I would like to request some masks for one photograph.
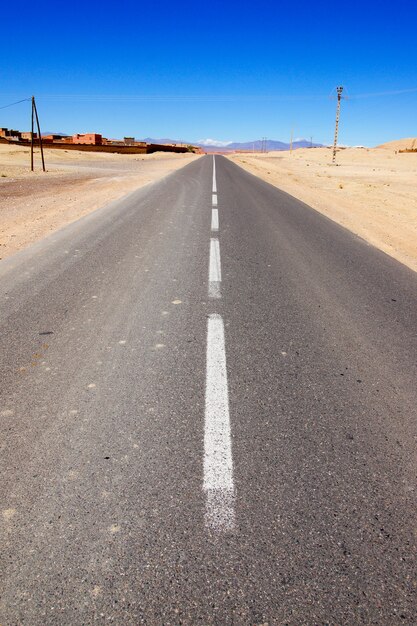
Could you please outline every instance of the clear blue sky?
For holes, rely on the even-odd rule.
[[[343,103],[340,143],[372,145],[400,137],[417,136],[417,6],[413,1],[285,1],[188,1],[85,1],[54,2],[10,2],[2,6],[0,106],[32,94],[36,95],[43,130],[69,132],[99,132],[109,137],[128,135],[177,138],[196,141],[207,138],[225,141],[250,140],[264,136],[288,141],[292,125],[296,137],[313,137],[315,141],[328,142],[332,139],[335,103],[327,97],[337,84],[345,85],[350,96],[410,89],[409,93],[351,99]],[[29,129],[29,108],[26,103],[0,111],[0,126]]]

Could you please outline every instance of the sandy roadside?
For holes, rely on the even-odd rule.
[[[304,202],[352,231],[417,272],[417,153],[399,154],[390,146],[386,148],[364,149],[356,148],[341,150],[337,156],[337,166],[331,165],[331,150],[325,148],[296,150],[292,153],[280,152],[254,155],[242,154],[230,155],[230,159],[247,170]]]
[[[149,155],[124,155],[51,150],[45,150],[47,173],[40,171],[40,157],[36,153],[35,160],[36,171],[31,174],[29,167],[30,151],[24,147],[0,145],[0,259],[5,258],[63,226],[110,202],[119,198],[136,189],[159,179],[196,159],[198,155],[188,154],[156,153]]]

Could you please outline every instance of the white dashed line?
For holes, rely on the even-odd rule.
[[[212,189],[213,193],[217,193],[217,189],[216,174],[216,170],[215,157],[213,154],[213,180]]]
[[[218,209],[214,208],[212,210],[211,229],[213,231],[218,231],[219,229],[219,222]]]
[[[232,530],[235,524],[234,503],[233,465],[232,454],[226,362],[224,325],[220,315],[214,314],[209,316],[207,332],[206,388],[205,405],[204,460],[204,480],[203,487],[206,493],[206,526],[215,531],[225,531]]]
[[[214,194],[213,192],[212,197],[212,204],[213,206],[217,206],[218,205],[217,194]]]
[[[219,240],[211,237],[210,242],[210,248],[209,271],[209,284],[208,293],[210,298],[221,298],[221,268],[220,249]]]

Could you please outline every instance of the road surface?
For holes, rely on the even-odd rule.
[[[417,459],[416,389],[417,275],[304,204],[247,173],[223,157],[205,156],[166,178],[76,222],[0,264],[1,436],[1,588],[0,625],[162,624],[332,625],[417,623],[416,513]]]

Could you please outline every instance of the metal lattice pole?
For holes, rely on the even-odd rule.
[[[335,130],[333,150],[333,157],[332,159],[333,165],[336,161],[336,155],[338,135],[338,131],[340,114],[341,100],[342,96],[343,88],[344,87],[340,86],[336,88],[337,94],[336,120],[335,125]]]

